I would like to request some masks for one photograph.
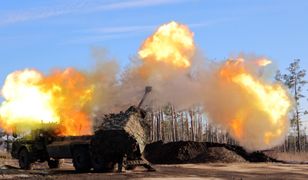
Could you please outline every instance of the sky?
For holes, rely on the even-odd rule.
[[[110,57],[116,58],[122,68],[128,65],[130,58],[136,55],[141,44],[159,25],[172,21],[176,21],[188,25],[194,33],[195,41],[197,45],[204,53],[208,59],[220,60],[239,53],[245,53],[265,56],[274,61],[279,69],[284,70],[293,59],[301,59],[302,68],[308,69],[308,0],[249,0],[126,0],[46,0],[42,1],[34,0],[21,1],[17,0],[9,1],[0,1],[0,85],[4,82],[5,78],[10,72],[27,68],[35,68],[47,73],[51,69],[56,68],[75,67],[79,69],[90,69],[94,64],[92,52],[96,48],[103,48],[107,50]]]

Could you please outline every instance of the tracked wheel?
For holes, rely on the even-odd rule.
[[[128,165],[124,168],[127,170],[134,170],[138,167],[133,165],[132,165]]]

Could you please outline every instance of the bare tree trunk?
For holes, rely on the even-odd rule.
[[[173,143],[175,140],[175,131],[174,128],[175,130],[174,126],[175,128],[174,123],[174,109],[172,104],[171,107],[171,133]]]
[[[181,112],[181,140],[184,140],[184,132],[185,134],[184,129],[184,112]]]
[[[301,152],[300,139],[300,134],[299,119],[299,114],[297,106],[296,108],[296,121],[297,135],[297,139],[296,144],[298,152]]]
[[[199,115],[198,111],[196,112],[195,113],[195,122],[194,120],[195,129],[194,127],[195,132],[195,136],[193,137],[195,137],[195,141],[199,141],[198,137],[199,131],[199,124],[198,123],[199,119]]]
[[[307,152],[307,146],[306,148],[307,144],[307,140],[306,129],[305,129],[304,133],[305,131],[304,135],[304,139],[303,144],[304,142],[303,148],[304,152]]]
[[[162,140],[165,141],[165,127],[164,118],[164,114],[162,110],[160,110],[160,114],[161,118],[159,119],[161,119],[161,123],[162,127],[161,130],[162,136]]]
[[[189,128],[188,116],[187,112],[185,112],[186,118],[186,124],[185,122],[186,128],[186,135],[185,140],[190,140],[190,135],[189,137],[190,133]]]
[[[193,110],[190,110],[191,124],[191,140],[194,141],[195,141],[194,132],[194,114]]]
[[[288,138],[288,136],[284,142],[283,147],[283,152],[287,152],[286,146],[287,144]]]
[[[205,141],[208,142],[209,142],[208,135],[209,131],[208,130],[208,121],[207,119],[205,126],[206,124],[205,131]]]
[[[157,116],[156,117],[157,121],[157,125],[156,128],[157,126],[156,135],[157,135],[156,138],[157,141],[161,140],[160,136],[161,138],[161,118],[160,113],[159,111]]]
[[[297,78],[295,78],[294,87],[294,96],[296,100],[295,112],[296,118],[297,138],[296,145],[298,152],[301,152],[300,141],[300,130],[299,123],[300,119],[299,115],[298,102],[297,96],[298,98],[297,85]]]
[[[202,112],[199,112],[199,117],[198,115],[199,119],[198,124],[199,128],[198,129],[198,135],[199,141],[203,141],[203,136],[202,138],[203,134],[202,121],[203,119]]]
[[[209,123],[208,126],[207,133],[208,131],[207,136],[207,140],[208,142],[212,142],[212,138],[211,140],[212,134],[212,127]]]
[[[176,111],[174,109],[174,114],[173,112],[174,116],[174,122],[175,128],[174,126],[175,130],[175,141],[178,141],[179,140],[178,131],[178,124]]]

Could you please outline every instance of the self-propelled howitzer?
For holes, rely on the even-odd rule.
[[[142,166],[150,170],[154,170],[151,166],[142,156],[142,152],[144,148],[146,140],[146,136],[145,131],[141,123],[144,119],[146,115],[145,111],[141,107],[147,95],[151,91],[151,87],[146,87],[145,94],[137,107],[132,106],[125,111],[115,114],[106,115],[101,119],[103,119],[102,123],[93,135],[85,136],[57,136],[54,132],[52,128],[44,128],[33,131],[31,135],[17,140],[13,142],[11,154],[15,158],[19,160],[19,164],[22,169],[31,169],[34,162],[43,162],[47,161],[50,168],[58,168],[61,164],[61,159],[72,159],[75,169],[80,172],[90,171],[92,169],[98,172],[109,171],[113,171],[117,163],[118,167],[118,171],[122,171],[123,166],[126,170],[133,169],[137,166]]]

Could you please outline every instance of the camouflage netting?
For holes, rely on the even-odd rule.
[[[96,121],[101,122],[103,123],[98,127],[98,131],[103,130],[101,131],[110,130],[123,130],[127,133],[138,142],[141,151],[142,153],[147,142],[146,130],[145,129],[143,122],[146,115],[146,112],[141,109],[134,107],[136,106],[132,106],[125,111],[126,112],[122,112],[115,114],[111,114],[105,115],[101,117],[97,117]]]

